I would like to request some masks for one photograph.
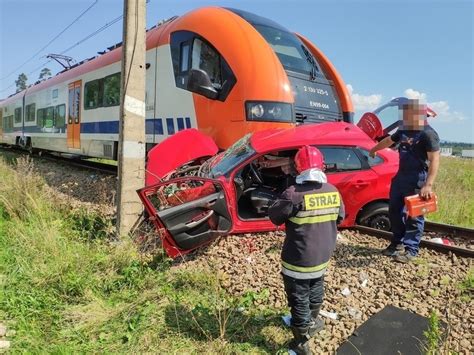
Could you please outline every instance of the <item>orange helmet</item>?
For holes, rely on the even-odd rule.
[[[295,160],[296,169],[300,174],[304,171],[312,168],[316,168],[322,170],[324,169],[324,159],[322,154],[316,147],[306,145],[300,148],[295,156],[294,160]]]

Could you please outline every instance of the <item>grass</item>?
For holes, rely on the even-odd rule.
[[[148,353],[275,353],[283,347],[290,337],[289,331],[281,327],[277,310],[251,311],[254,302],[268,295],[250,293],[240,298],[231,297],[220,285],[220,275],[212,270],[178,271],[171,267],[171,261],[163,257],[147,257],[139,253],[135,244],[130,240],[114,240],[110,235],[110,225],[102,216],[81,210],[72,210],[51,200],[41,179],[35,176],[28,161],[20,161],[15,170],[0,160],[0,180],[9,182],[0,186],[0,320],[17,333],[10,338],[13,352],[52,353]]]
[[[469,302],[473,300],[474,296],[474,268],[470,268],[470,269],[467,273],[465,278],[458,286],[458,287],[461,291],[461,299],[466,302]]]
[[[439,317],[436,312],[431,312],[429,320],[429,326],[428,330],[423,332],[425,339],[424,353],[427,355],[438,355],[442,344],[442,334],[443,332],[440,325]]]
[[[440,168],[435,184],[434,190],[438,197],[438,211],[434,213],[427,215],[427,219],[438,222],[474,228],[474,159],[466,159],[451,157],[441,157]]]

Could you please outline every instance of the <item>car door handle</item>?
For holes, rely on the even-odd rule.
[[[356,187],[364,187],[369,185],[370,183],[366,181],[361,180],[357,180],[354,185]]]
[[[215,211],[211,210],[209,211],[203,215],[198,215],[200,216],[194,217],[198,219],[194,219],[194,218],[189,222],[184,225],[189,228],[193,228],[204,222],[210,218],[214,213],[214,212]]]
[[[207,208],[212,208],[213,204],[214,206],[217,201],[217,199],[213,199],[213,200],[207,202],[204,207]]]

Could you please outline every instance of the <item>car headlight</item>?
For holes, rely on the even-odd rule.
[[[275,102],[254,101],[254,102],[247,101],[245,105],[246,105],[246,112],[247,120],[256,121],[265,121],[288,122],[293,122],[293,113],[292,104],[287,103]]]

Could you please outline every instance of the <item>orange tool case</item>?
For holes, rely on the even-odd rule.
[[[431,198],[426,200],[422,198],[417,194],[415,195],[405,197],[405,205],[409,216],[414,217],[437,211],[438,202],[437,201],[437,197],[434,193]]]

